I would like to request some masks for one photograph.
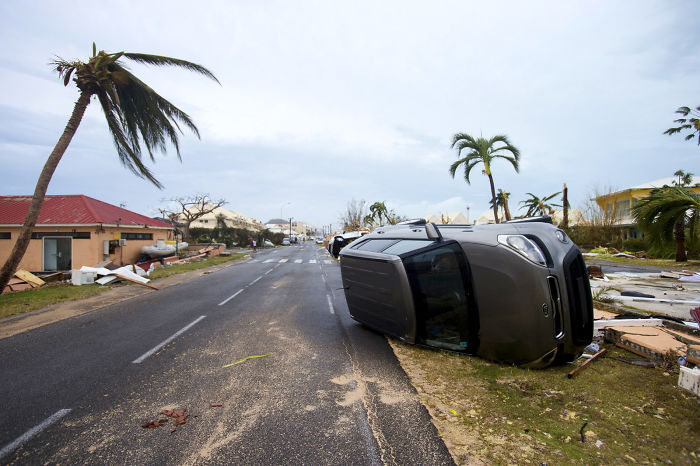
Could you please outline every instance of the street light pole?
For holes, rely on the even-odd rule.
[[[289,217],[289,232],[290,242],[291,244],[292,236],[292,221],[293,217]]]

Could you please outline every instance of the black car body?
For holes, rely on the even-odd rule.
[[[484,225],[436,225],[418,221],[380,228],[345,247],[340,253],[342,279],[349,311],[354,319],[370,327],[408,342],[472,354],[491,360],[543,368],[555,361],[566,361],[576,359],[592,340],[593,324],[592,300],[586,267],[580,252],[563,231],[554,227],[548,216],[518,221]]]

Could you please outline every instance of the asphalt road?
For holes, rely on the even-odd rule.
[[[0,340],[0,401],[0,463],[43,464],[135,464],[140,463],[189,464],[452,464],[451,458],[384,337],[350,320],[341,286],[339,266],[316,245],[308,244],[258,252],[253,259],[186,282],[50,325]],[[158,413],[167,409],[186,409],[190,416],[184,425],[175,426],[172,417],[167,424],[150,430],[141,426],[148,421],[166,418]]]

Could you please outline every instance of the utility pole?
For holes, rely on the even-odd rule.
[[[292,221],[293,217],[289,217],[289,230],[290,244],[292,240]]]

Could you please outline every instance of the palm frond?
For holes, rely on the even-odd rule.
[[[184,68],[190,71],[199,73],[211,79],[220,84],[219,80],[215,77],[213,73],[206,68],[202,66],[185,60],[169,57],[137,53],[123,53],[124,57],[139,63],[157,66],[175,66]]]

